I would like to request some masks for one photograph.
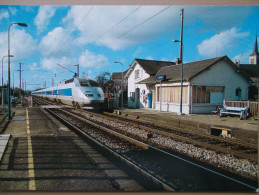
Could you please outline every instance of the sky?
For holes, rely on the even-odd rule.
[[[180,39],[181,19],[180,10],[184,8],[183,35],[183,63],[227,55],[233,62],[236,58],[242,64],[248,64],[249,57],[253,50],[257,32],[259,35],[259,6],[163,6],[149,6],[145,5],[127,6],[75,5],[71,6],[63,5],[42,5],[38,6],[20,5],[0,5],[0,55],[3,61],[4,76],[4,83],[7,83],[7,76],[8,64],[6,56],[8,52],[8,27],[13,22],[27,23],[28,27],[24,27],[14,24],[10,26],[10,54],[15,56],[11,58],[10,72],[11,76],[11,86],[19,87],[19,63],[21,63],[22,75],[27,90],[33,90],[44,87],[51,87],[53,83],[57,83],[73,77],[78,68],[74,65],[79,64],[80,77],[86,76],[95,79],[97,75],[107,71],[111,73],[121,71],[121,65],[115,61],[120,62],[123,66],[123,71],[127,70],[135,58],[151,60],[174,61],[179,57],[180,44],[172,41]]]

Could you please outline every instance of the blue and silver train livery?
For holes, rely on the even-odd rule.
[[[101,106],[104,102],[104,95],[103,91],[98,85],[96,81],[86,78],[82,78],[74,77],[74,78],[67,80],[62,84],[60,84],[54,87],[39,90],[32,92],[32,96],[37,96],[47,98],[61,103],[78,107],[90,106],[97,107]]]

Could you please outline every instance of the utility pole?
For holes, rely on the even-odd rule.
[[[181,9],[181,28],[180,41],[178,40],[173,40],[173,42],[180,42],[180,56],[179,60],[181,64],[181,90],[180,94],[181,92],[180,99],[180,113],[178,114],[182,115],[182,103],[183,87],[183,59],[182,54],[183,38],[183,27],[184,9]]]
[[[183,21],[184,15],[183,17],[184,13],[184,9],[181,9],[181,28],[180,43],[180,62],[182,63],[183,62],[182,59],[182,53],[183,39]]]
[[[65,67],[59,64],[56,64],[59,66],[75,74],[78,74],[76,75],[79,76],[79,68],[79,64],[78,64],[74,66],[78,66],[77,72],[78,71],[77,73],[76,73],[73,71],[72,71]]]
[[[14,96],[14,70],[13,72],[13,98]]]
[[[20,87],[19,93],[19,97],[22,104],[22,100],[21,89],[22,91],[21,86],[21,64],[23,63],[19,63],[19,68],[20,74],[19,81],[20,79],[19,89]]]
[[[182,114],[182,103],[183,87],[183,61],[182,54],[183,38],[183,27],[184,9],[181,9],[181,28],[180,43],[180,55],[181,71],[181,89],[180,104],[180,114]]]
[[[73,66],[77,66],[77,77],[79,77],[79,64],[77,64]]]

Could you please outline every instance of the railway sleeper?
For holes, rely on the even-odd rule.
[[[209,142],[211,142],[211,137],[202,135],[202,136],[197,135],[199,134],[193,133],[193,134],[199,137],[199,140],[185,137],[162,131],[151,128],[141,125],[132,123],[132,126],[154,133],[156,133],[173,138],[174,139],[188,143],[193,144],[199,147],[203,147],[209,149],[219,152],[232,155],[238,157],[251,160],[255,162],[258,162],[257,156],[252,156],[248,154],[242,153],[244,152],[239,152],[235,150],[231,150],[231,146],[230,148],[228,147],[216,146],[215,143],[221,143],[224,145],[228,144],[221,138],[215,140],[215,142],[212,141],[212,145],[211,143],[206,143],[206,141],[204,141],[204,137],[205,139],[209,139]],[[116,119],[117,122],[124,123],[124,121],[120,121]],[[101,116],[101,117],[105,118],[106,117]],[[129,124],[128,121],[127,124]]]
[[[209,138],[207,139],[211,140],[212,136],[210,135],[201,134],[193,132],[192,132],[189,130],[185,130],[175,127],[165,125],[161,124],[157,124],[150,122],[152,123],[145,121],[141,121],[144,124],[148,124],[152,125],[156,127],[156,126],[169,130],[173,131],[177,131],[195,136],[205,138]],[[257,150],[257,146],[252,145],[250,144],[246,144],[239,141],[227,139],[223,138],[224,137],[213,136],[213,138],[215,141],[216,139],[215,143],[218,143],[216,141],[220,142],[225,143],[229,143],[233,145],[235,144],[240,146],[239,147],[243,146],[244,147],[249,148],[253,150]],[[139,123],[140,121],[140,120],[130,119],[126,117],[119,115],[120,116],[110,113],[103,112],[106,114],[110,116],[121,118],[123,119],[135,121]],[[222,129],[226,130],[225,128]],[[216,127],[211,127],[214,128]],[[229,130],[228,128],[227,130]]]
[[[147,149],[149,148],[148,145],[144,144],[143,143],[128,137],[124,135],[114,131],[112,131],[109,129],[100,125],[94,123],[88,120],[73,114],[67,111],[61,109],[57,109],[59,110],[66,113],[67,114],[76,118],[83,122],[84,122],[102,130],[114,135],[132,143],[142,147],[142,148]]]
[[[78,128],[66,121],[65,121],[59,116],[53,112],[49,109],[47,109],[47,110],[58,118],[63,121],[68,125],[77,131],[81,134],[82,134],[92,141],[92,142],[105,149],[106,149],[106,151],[111,153],[114,156],[119,159],[126,164],[134,169],[142,175],[154,182],[157,185],[163,188],[164,190],[169,191],[174,191],[174,189],[164,183],[144,170],[137,165],[131,162],[130,161],[119,154],[115,152],[100,142],[88,135],[87,133],[83,132]],[[62,110],[63,111],[68,114],[69,114],[74,117],[74,115]],[[79,117],[78,119],[84,121],[86,120]],[[142,143],[143,144],[147,146],[146,144]],[[99,124],[98,127],[99,129]],[[59,110],[61,110],[60,108]]]

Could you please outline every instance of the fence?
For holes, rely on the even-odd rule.
[[[248,114],[249,112],[249,116],[253,116],[253,117],[257,118],[258,114],[258,102],[254,101],[227,101],[226,99],[225,104],[226,106],[235,107],[248,107],[249,109]]]

